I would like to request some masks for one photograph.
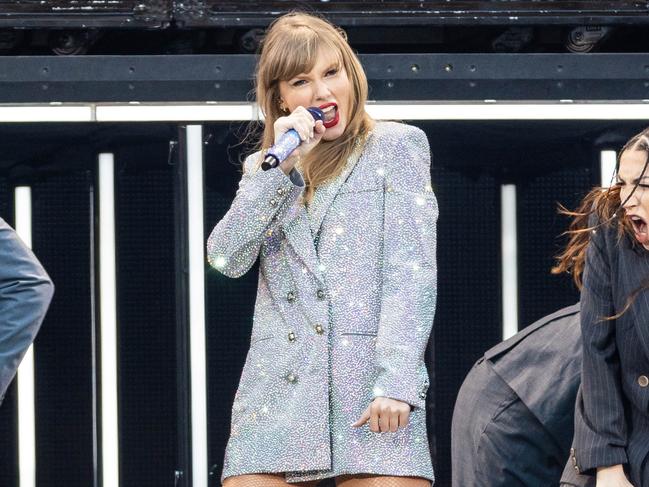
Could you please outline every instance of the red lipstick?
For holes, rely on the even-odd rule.
[[[318,107],[323,111],[330,107],[334,107],[334,117],[329,120],[323,122],[325,128],[330,128],[338,124],[339,120],[339,113],[337,104],[334,102],[328,102]],[[328,119],[327,115],[329,115],[330,111],[325,115],[325,119]]]

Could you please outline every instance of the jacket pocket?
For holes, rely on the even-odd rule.
[[[340,336],[361,336],[376,337],[377,335],[377,331],[367,330],[369,331],[360,331],[346,332],[342,332],[341,331]]]
[[[271,334],[267,334],[269,335],[263,335],[255,336],[251,337],[250,344],[251,345],[255,344],[256,343],[272,339],[275,336]]]

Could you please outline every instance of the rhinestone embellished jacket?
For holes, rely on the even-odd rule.
[[[278,168],[260,171],[258,152],[246,158],[242,180],[231,208],[210,234],[207,246],[209,263],[228,277],[240,277],[260,258],[259,279],[251,343],[233,407],[230,439],[227,447],[223,477],[256,472],[285,472],[290,482],[357,473],[418,476],[434,479],[426,432],[425,401],[429,381],[423,356],[431,331],[436,301],[436,239],[437,203],[431,187],[429,146],[425,134],[419,128],[394,122],[378,122],[362,148],[355,153],[339,176],[318,188],[307,208],[302,202],[305,180],[296,168],[287,176]],[[404,401],[413,407],[408,426],[394,433],[372,433],[366,425],[357,429],[351,426],[377,395]]]

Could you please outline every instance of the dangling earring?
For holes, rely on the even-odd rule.
[[[282,100],[280,100],[279,104],[279,108],[281,112],[286,113],[290,112]]]

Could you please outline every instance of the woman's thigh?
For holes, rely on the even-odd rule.
[[[336,479],[336,486],[339,487],[431,487],[430,481],[426,479],[417,477],[380,476],[372,475],[352,475],[350,476],[341,476]]]
[[[247,474],[245,475],[232,476],[225,479],[221,487],[304,487],[315,487],[318,483],[315,481],[311,482],[287,483],[283,474]]]

